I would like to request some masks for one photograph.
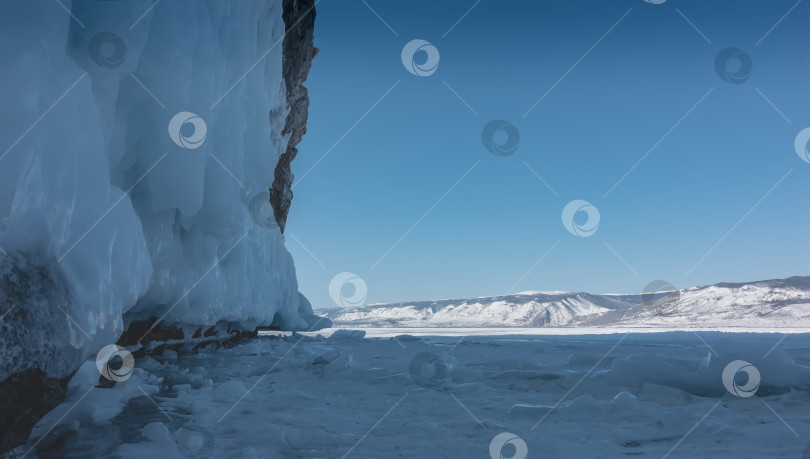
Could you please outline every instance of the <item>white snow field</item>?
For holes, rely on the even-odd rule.
[[[810,334],[692,332],[490,336],[485,329],[466,336],[412,336],[363,339],[363,332],[342,329],[329,336],[262,337],[230,349],[202,349],[198,354],[182,356],[168,350],[161,357],[139,359],[131,376],[109,389],[95,387],[100,376],[94,362],[87,362],[70,384],[69,399],[40,421],[23,452],[31,451],[26,457],[68,457],[178,458],[187,457],[263,458],[471,458],[666,457],[801,458],[810,441]]]

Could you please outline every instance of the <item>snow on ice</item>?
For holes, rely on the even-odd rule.
[[[313,333],[284,337],[265,337],[228,349],[205,349],[195,355],[168,354],[139,360],[131,377],[110,389],[93,388],[99,373],[92,365],[85,365],[71,383],[69,399],[40,422],[31,439],[35,439],[59,420],[57,427],[34,450],[43,456],[191,457],[486,457],[491,448],[498,447],[506,458],[526,447],[528,457],[690,457],[799,457],[808,443],[810,398],[810,344],[806,334],[691,332],[578,335],[518,334],[485,337],[486,330],[467,330],[473,334],[457,337],[399,335],[391,338],[363,338],[363,334],[342,330],[328,339]],[[758,370],[757,380],[743,367],[732,366],[739,360]],[[732,371],[732,378],[724,381],[724,372]]]

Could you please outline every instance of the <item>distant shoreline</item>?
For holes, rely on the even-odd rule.
[[[783,328],[725,327],[686,328],[642,327],[542,327],[442,327],[369,327],[341,325],[335,327],[309,332],[299,332],[303,335],[310,336],[322,335],[327,337],[339,329],[350,329],[366,331],[366,338],[388,338],[402,335],[421,336],[484,336],[535,335],[565,336],[570,335],[602,335],[632,333],[638,334],[643,333],[706,332],[735,333],[753,333],[810,334],[810,329],[805,327]]]

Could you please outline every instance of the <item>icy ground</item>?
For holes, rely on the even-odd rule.
[[[388,338],[361,338],[362,332],[341,331],[328,338],[304,335],[263,337],[231,349],[206,349],[197,354],[179,357],[169,350],[160,358],[137,359],[131,376],[110,389],[94,388],[100,376],[94,361],[86,363],[72,381],[68,400],[41,421],[28,443],[18,451],[34,457],[191,457],[442,458],[522,457],[522,442],[529,457],[670,457],[801,458],[810,441],[810,338],[809,334],[686,332],[585,335],[535,335],[401,336]],[[736,360],[748,361],[759,373],[761,384],[753,391],[744,369],[724,383],[722,376],[727,365]]]

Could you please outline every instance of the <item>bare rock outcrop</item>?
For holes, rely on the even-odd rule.
[[[283,42],[283,75],[286,87],[286,98],[289,109],[282,135],[290,135],[286,150],[280,157],[274,172],[274,180],[270,189],[269,197],[273,210],[275,219],[283,233],[293,196],[291,188],[294,177],[291,170],[291,164],[298,152],[297,146],[306,132],[309,102],[308,90],[303,85],[308,75],[312,61],[318,52],[313,43],[313,34],[315,18],[314,0],[283,0],[283,16],[286,32]]]

